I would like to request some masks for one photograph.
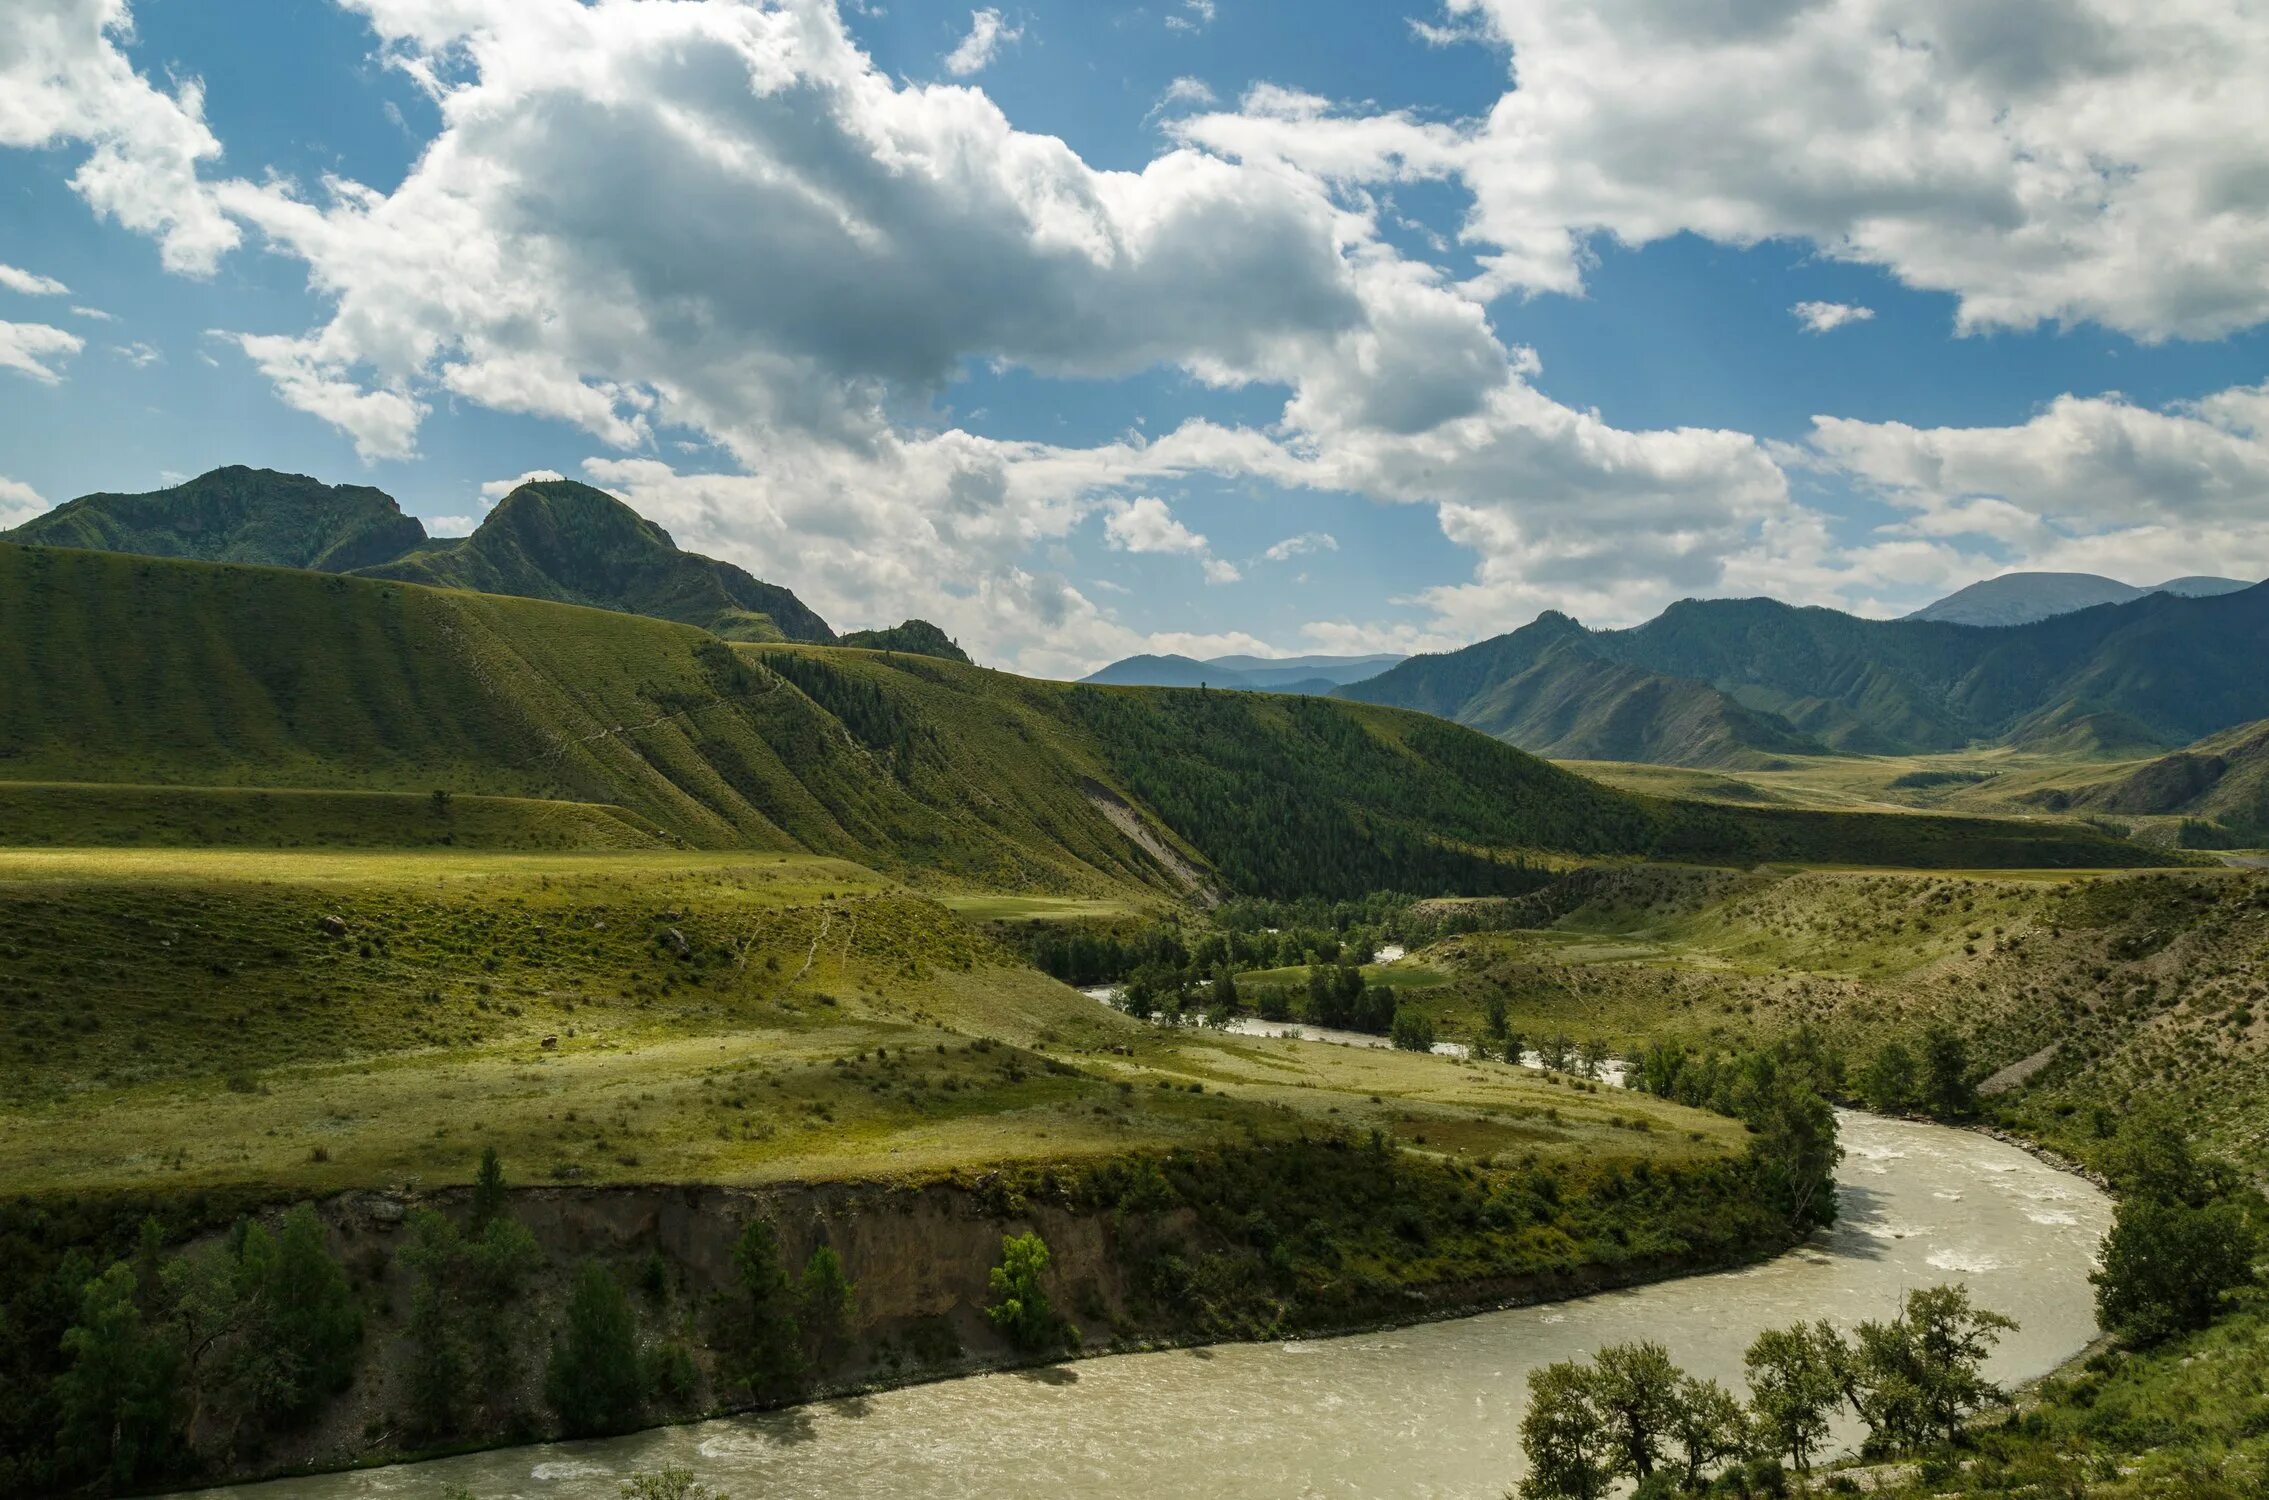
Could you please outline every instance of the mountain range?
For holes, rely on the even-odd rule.
[[[2269,713],[2269,584],[2200,597],[2158,592],[2019,625],[1991,628],[1927,621],[1879,621],[1764,599],[1684,601],[1637,628],[1593,632],[1558,614],[1456,652],[1416,657],[1374,678],[1335,690],[1338,697],[1434,712],[1534,751],[1568,759],[1645,759],[1696,766],[1756,766],[1805,749],[1864,754],[1930,753],[1989,743],[2077,753],[2124,753],[2173,748]]]
[[[2252,587],[2242,580],[2210,576],[2188,576],[2141,588],[2096,574],[2056,572],[2016,572],[1975,583],[1910,614],[1907,619],[1984,626],[2002,626],[2023,624],[2103,604],[2133,602],[2157,591],[2187,597],[2207,597]]]
[[[1315,655],[1281,658],[1229,655],[1200,660],[1180,655],[1141,654],[1116,661],[1080,680],[1088,684],[1176,687],[1199,687],[1321,696],[1339,686],[1366,679],[1407,659],[1397,654],[1345,656]]]

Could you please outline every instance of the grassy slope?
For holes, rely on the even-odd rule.
[[[1471,891],[1498,877],[1485,856],[1526,850],[1722,859],[1863,857],[1901,863],[2115,863],[2144,856],[2067,825],[2008,823],[1979,828],[1672,808],[1611,792],[1465,730],[1407,712],[1263,695],[1070,687],[914,656],[793,647],[728,646],[689,627],[599,610],[302,573],[0,546],[0,780],[451,792],[614,805],[695,846],[805,849],[965,888],[1100,895],[1137,889],[1178,896],[1193,879],[1272,893],[1339,885]],[[1121,825],[1148,827],[1141,845]]]
[[[0,847],[369,848],[373,849],[446,848],[489,850],[621,850],[669,848],[679,841],[622,808],[597,804],[498,796],[453,796],[440,807],[429,793],[0,782]]]
[[[1147,1028],[1031,972],[947,910],[850,865],[798,855],[545,855],[60,851],[0,857],[0,1191],[185,1190],[251,1183],[282,1192],[461,1178],[484,1143],[554,1180],[753,1182],[931,1175],[974,1162],[1059,1160],[1370,1125],[1479,1161],[1505,1152],[1694,1159],[1739,1149],[1739,1128],[1650,1100],[1577,1094],[1507,1067]]]

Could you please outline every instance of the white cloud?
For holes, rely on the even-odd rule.
[[[2248,0],[2152,5],[2126,0],[1719,0],[1447,0],[1452,23],[1483,26],[1507,49],[1517,82],[1482,120],[1461,128],[1427,127],[1400,113],[1334,120],[1328,129],[1286,131],[1260,119],[1210,121],[1197,136],[1239,153],[1264,151],[1314,170],[1383,179],[1419,171],[1457,174],[1476,199],[1463,233],[1489,267],[1477,291],[1580,291],[1591,235],[1637,246],[1687,232],[1743,247],[1771,238],[1802,238],[1834,258],[1883,267],[1908,285],[1953,294],[1965,330],[2091,320],[2147,339],[2212,337],[2269,320],[2269,88],[2269,12]]]
[[[1185,32],[1201,31],[1210,26],[1217,16],[1217,0],[1180,0],[1180,9],[1165,16],[1165,24],[1168,29]]]
[[[30,296],[67,295],[69,288],[60,281],[0,262],[0,288]]]
[[[1194,76],[1182,75],[1172,80],[1149,112],[1149,117],[1154,117],[1170,109],[1208,107],[1217,103],[1218,99],[1212,88],[1202,80]]]
[[[106,323],[116,321],[115,316],[101,309],[82,305],[74,305],[69,309],[73,315],[87,320]]]
[[[1876,315],[1871,307],[1833,302],[1808,300],[1797,302],[1790,311],[1808,331],[1817,334],[1825,333],[1850,323],[1872,320]]]
[[[559,472],[549,469],[535,469],[524,472],[517,477],[483,482],[478,491],[485,506],[491,506],[524,485],[532,483],[555,482],[565,478]]]
[[[2152,410],[2117,397],[2059,397],[2025,423],[2001,428],[1926,428],[1825,417],[1815,418],[1811,444],[1816,464],[1851,476],[1905,512],[1905,519],[1883,533],[1958,561],[1958,570],[1979,577],[1979,557],[2018,567],[2106,571],[2123,578],[2199,573],[2269,574],[2269,385],[2232,388],[2197,401]],[[1950,545],[1966,539],[1973,550],[1964,555]],[[1881,556],[1855,558],[1880,570]]]
[[[22,525],[48,509],[48,502],[31,486],[0,475],[0,531]]]
[[[151,367],[163,361],[163,353],[150,344],[138,340],[122,345],[112,346],[111,353],[138,369]]]
[[[1340,548],[1336,537],[1329,533],[1311,532],[1285,538],[1269,547],[1264,554],[1265,559],[1272,562],[1283,562],[1301,556],[1324,551],[1336,552]]]
[[[42,383],[55,384],[63,378],[55,363],[81,352],[85,340],[64,330],[43,324],[0,321],[0,369],[14,370]]]
[[[1138,553],[1204,553],[1208,546],[1207,538],[1191,531],[1172,515],[1167,503],[1156,497],[1147,496],[1115,503],[1106,517],[1104,531],[1107,544],[1114,549]]]
[[[1218,585],[1241,582],[1244,574],[1238,566],[1225,560],[1208,557],[1202,564],[1204,578],[1207,583]]]
[[[229,335],[271,382],[279,399],[340,429],[352,438],[359,456],[366,462],[382,459],[406,459],[416,453],[416,432],[428,408],[425,404],[397,389],[367,389],[344,377],[323,355],[321,340],[299,340],[286,335]]]
[[[478,522],[474,517],[459,515],[433,517],[426,523],[430,536],[446,538],[460,538],[468,535],[476,529]]]
[[[1000,47],[1021,40],[1022,28],[1005,24],[1001,12],[993,7],[972,11],[970,31],[942,61],[947,71],[958,77],[966,77],[982,71],[994,60]]]
[[[170,270],[206,274],[241,237],[199,177],[200,164],[219,159],[221,147],[203,120],[201,83],[182,80],[170,94],[161,92],[136,72],[120,46],[133,34],[126,0],[10,0],[0,8],[0,146],[35,149],[74,146],[87,150],[70,184],[91,207],[130,229],[157,237]]]

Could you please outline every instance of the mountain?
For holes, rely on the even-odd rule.
[[[1238,654],[1202,660],[1180,655],[1142,654],[1113,662],[1081,680],[1088,684],[1211,688],[1317,696],[1326,694],[1339,685],[1367,679],[1405,659],[1396,655],[1333,656],[1317,655],[1286,658],[1264,658]]]
[[[1522,889],[1538,877],[1522,858],[1639,855],[1742,864],[1768,859],[1941,866],[2128,865],[2162,858],[2075,824],[1708,807],[1619,793],[1441,719],[1336,700],[1040,682],[921,655],[781,644],[730,644],[687,626],[610,611],[341,576],[0,545],[0,781],[110,786],[144,806],[154,785],[174,807],[213,797],[257,804],[243,789],[318,789],[390,799],[426,842],[450,798],[515,798],[623,811],[631,826],[702,847],[807,850],[946,885],[1002,890],[1232,891],[1278,896]]]
[[[1552,692],[1571,700],[1565,681],[1581,671],[1613,684],[1599,664],[1615,664],[1712,690],[1763,721],[1727,721],[1742,751],[1768,749],[1788,734],[1849,754],[1906,754],[1955,750],[1979,743],[2132,754],[2139,748],[2170,748],[2269,713],[2269,678],[2258,665],[2269,650],[2269,584],[2202,598],[2156,592],[2127,604],[2102,605],[2018,626],[1987,628],[1923,621],[1874,621],[1820,608],[1797,608],[1766,599],[1683,601],[1646,624],[1626,630],[1589,631],[1560,616],[1546,616],[1534,641],[1502,636],[1443,656],[1420,657],[1338,696],[1420,709],[1561,745]],[[1667,723],[1659,730],[1625,726],[1619,738],[1675,747],[1686,736]],[[1708,700],[1649,683],[1666,711],[1694,715]],[[1522,679],[1541,665],[1542,642],[1556,643],[1560,656],[1540,679]],[[1685,756],[1726,755],[1724,739],[1703,737]],[[1697,757],[1673,763],[1725,763]]]
[[[905,652],[969,664],[971,658],[939,627],[922,619],[910,619],[895,627],[851,632],[838,637],[836,644],[853,648]]]
[[[1984,626],[2003,626],[2023,624],[2108,603],[2127,603],[2159,591],[2186,597],[2208,597],[2253,586],[2238,580],[2207,576],[2190,576],[2147,587],[2132,586],[2107,577],[2087,573],[2016,572],[1970,585],[1913,613],[1906,619]]]
[[[1374,678],[1338,689],[1337,697],[1420,709],[1471,727],[1532,753],[1560,759],[1634,761],[1716,768],[1760,768],[1782,754],[1826,754],[1826,748],[1771,715],[1747,708],[1708,684],[1656,673],[1608,659],[1591,648],[1591,633],[1565,614],[1549,611],[1528,626],[1461,651],[1413,658]]]
[[[2269,832],[2269,719],[2240,725],[2147,764],[2119,780],[2089,788],[2070,798],[2067,805],[2116,814],[2176,816],[2212,821],[2242,832]]]
[[[97,493],[71,500],[13,530],[0,533],[0,540],[60,547],[343,572],[390,560],[427,539],[422,525],[382,491],[362,486],[331,486],[302,475],[232,465],[166,489],[142,494]]]
[[[731,640],[832,641],[833,631],[787,589],[761,581],[731,564],[679,550],[667,532],[607,493],[571,480],[524,483],[500,501],[471,536],[458,540],[434,540],[392,561],[359,570],[366,577],[595,606],[698,626]]]

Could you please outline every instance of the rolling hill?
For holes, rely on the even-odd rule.
[[[2067,805],[2116,814],[2178,816],[2217,823],[2234,833],[2269,836],[2269,720],[2243,724],[2151,762],[2120,779],[2089,788],[2067,799]]]
[[[965,651],[939,627],[925,620],[910,619],[895,627],[849,632],[839,637],[836,643],[845,647],[913,653],[968,664],[971,660]]]
[[[1985,742],[2085,754],[2171,748],[2269,713],[2269,680],[2257,666],[2269,644],[2269,584],[2208,597],[2155,593],[2126,604],[2099,606],[2024,625],[1990,628],[1925,621],[1879,621],[1764,599],[1683,601],[1646,624],[1626,630],[1588,631],[1556,616],[1540,622],[1556,651],[1703,686],[1762,719],[1767,728],[1844,752],[1893,755],[1957,750]],[[1444,655],[1421,657],[1337,695],[1502,724],[1501,733],[1532,734],[1539,705],[1513,685],[1541,656],[1515,633]],[[1680,737],[1668,728],[1626,732],[1676,749]],[[1691,711],[1696,699],[1657,688],[1663,702]],[[1721,740],[1703,740],[1685,754],[1724,754]],[[1576,668],[1564,660],[1540,688]]]
[[[362,486],[330,486],[305,476],[234,466],[218,469],[168,489],[142,494],[93,493],[67,502],[13,530],[0,533],[0,541],[341,572],[390,560],[427,539],[423,526],[382,491]]]
[[[2093,573],[2017,572],[1975,583],[1908,615],[1907,619],[1984,626],[2019,625],[2103,604],[2132,602],[2158,591],[2185,597],[2208,597],[2252,587],[2246,581],[2210,576],[2189,576],[2141,588]]]
[[[603,491],[569,480],[524,483],[500,501],[469,538],[430,541],[391,561],[360,570],[369,577],[593,606],[695,625],[727,639],[832,641],[834,632],[788,589],[760,581],[732,564],[681,551],[667,532]]]
[[[1331,700],[1039,682],[921,655],[782,644],[731,645],[694,628],[608,611],[331,575],[0,545],[0,781],[111,785],[359,791],[523,799],[620,808],[637,826],[697,847],[809,850],[938,884],[1004,890],[1353,894],[1387,888],[1434,893],[1518,889],[1536,878],[1523,860],[1649,854],[1737,863],[1766,859],[1933,865],[2127,865],[2161,858],[2078,825],[1709,807],[1621,794],[1438,718]]]

